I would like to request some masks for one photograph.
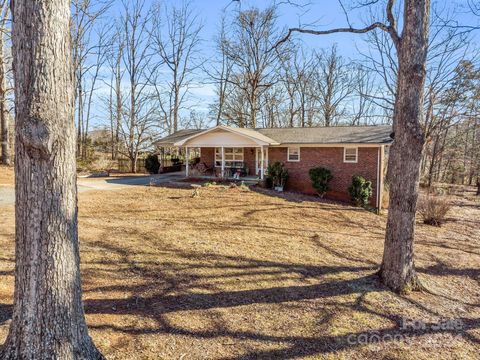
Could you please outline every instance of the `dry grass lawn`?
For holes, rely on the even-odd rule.
[[[14,185],[14,168],[0,165],[0,186],[9,186],[9,187]]]
[[[132,187],[118,191],[88,192],[80,194],[80,233],[85,305],[91,336],[108,359],[366,359],[478,359],[480,351],[480,207],[472,192],[465,197],[451,197],[456,205],[448,223],[440,229],[418,224],[416,250],[418,271],[429,292],[400,296],[386,290],[379,282],[375,274],[382,257],[385,217],[347,206],[318,201],[314,198],[293,196],[282,198],[269,194],[216,187],[202,188],[200,197],[191,198],[192,190],[166,187]],[[11,309],[14,261],[13,206],[0,208],[0,344],[5,339]],[[402,317],[425,322],[421,329],[402,328]],[[378,344],[376,335],[384,340]]]

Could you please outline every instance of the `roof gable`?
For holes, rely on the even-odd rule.
[[[213,145],[211,146],[232,145],[240,146],[265,145],[272,145],[277,144],[275,141],[255,130],[251,129],[235,128],[224,126],[216,126],[216,127],[205,130],[180,139],[174,142],[173,146],[206,146]]]

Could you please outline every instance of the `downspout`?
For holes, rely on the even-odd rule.
[[[381,210],[382,197],[383,193],[383,154],[384,146],[382,145],[378,148],[377,169],[377,187],[376,191],[377,195],[377,213],[379,214]]]

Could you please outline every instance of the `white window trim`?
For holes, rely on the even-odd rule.
[[[346,163],[358,163],[358,147],[344,147],[344,151],[343,162]],[[347,149],[355,149],[355,160],[346,160],[346,155]]]
[[[244,167],[245,161],[245,151],[244,147],[240,147],[230,146],[227,148],[233,148],[231,149],[238,148],[242,149],[242,160],[236,160],[234,155],[234,160],[224,160],[225,166],[224,164],[224,168],[239,168],[226,165],[227,162],[241,162],[243,165]],[[219,168],[221,167],[221,163],[220,165],[216,165],[217,161],[222,162],[221,160],[223,160],[221,158],[219,159],[216,158],[216,148],[221,149],[221,147],[215,147],[214,150],[214,166],[215,168]],[[226,148],[225,146],[224,149]]]
[[[287,148],[287,161],[290,162],[300,162],[301,154],[301,149],[298,145],[298,147],[292,146]],[[291,160],[290,157],[290,151],[291,147],[292,149],[297,148],[298,148],[298,159],[294,160]]]

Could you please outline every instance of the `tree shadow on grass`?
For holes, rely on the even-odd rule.
[[[1,325],[5,322],[11,319],[12,315],[13,306],[9,304],[4,304],[0,303],[0,325]]]
[[[419,273],[423,273],[440,276],[453,276],[468,277],[480,283],[480,268],[455,268],[450,266],[446,263],[437,258],[435,263],[437,264],[426,267],[420,267],[416,269]]]
[[[480,344],[480,340],[468,332],[480,328],[480,319],[463,318],[459,319],[462,323],[462,329],[440,329],[435,322],[425,324],[425,329],[402,328],[402,319],[398,316],[389,315],[373,310],[364,304],[364,295],[372,291],[384,291],[374,275],[348,281],[334,281],[319,285],[270,288],[247,291],[226,292],[213,294],[191,294],[179,296],[163,296],[146,299],[146,302],[136,307],[132,304],[120,303],[115,300],[87,301],[87,313],[113,313],[110,309],[115,308],[115,314],[140,314],[156,320],[158,327],[145,327],[105,325],[93,326],[98,330],[109,330],[133,335],[166,334],[191,337],[197,339],[223,339],[227,337],[239,343],[249,340],[279,345],[279,349],[265,350],[248,350],[245,354],[221,358],[226,360],[259,359],[288,359],[306,356],[324,355],[380,341],[385,344],[395,341],[403,341],[432,334],[444,334],[461,335],[473,343]],[[194,330],[184,327],[173,325],[164,315],[170,312],[193,310],[202,310],[262,303],[277,303],[306,300],[356,293],[358,287],[369,287],[369,291],[360,293],[353,305],[343,305],[353,311],[360,311],[385,318],[395,325],[382,328],[368,329],[363,332],[354,332],[343,335],[332,336],[326,335],[313,336],[273,335],[259,331],[243,331],[231,330],[224,326],[217,326],[212,330]]]
[[[85,300],[86,311],[91,314],[104,313],[146,315],[149,311],[157,315],[178,311],[201,310],[241,306],[255,304],[280,303],[316,299],[350,294],[356,292],[355,288],[373,279],[369,276],[353,280],[335,281],[312,285],[298,286],[283,286],[251,290],[229,291],[210,293],[192,293],[177,295],[155,295],[143,298],[140,304],[136,298],[122,299],[113,299]]]
[[[200,253],[175,249],[163,249],[174,254],[176,260],[159,264],[136,262],[130,266],[138,268],[145,282],[134,285],[115,285],[90,289],[92,293],[115,291],[129,292],[132,296],[120,298],[90,298],[85,301],[86,314],[113,314],[121,316],[133,315],[150,320],[145,323],[140,322],[136,325],[105,324],[92,326],[98,330],[105,330],[132,335],[167,334],[223,342],[227,337],[235,344],[242,355],[224,356],[230,360],[253,359],[287,359],[300,357],[325,355],[365,345],[358,339],[363,336],[385,339],[385,343],[396,341],[395,337],[405,339],[444,333],[463,336],[467,340],[478,345],[480,341],[469,332],[480,328],[479,318],[462,318],[463,328],[459,330],[436,329],[435,323],[427,324],[426,328],[418,330],[401,328],[401,318],[371,304],[366,296],[373,293],[388,292],[373,272],[377,266],[320,266],[259,260],[242,257]],[[357,329],[347,334],[331,335],[321,330],[311,336],[296,335],[294,331],[284,334],[267,330],[244,330],[232,329],[226,314],[216,310],[255,305],[283,305],[274,311],[295,311],[295,307],[302,308],[314,300],[319,309],[336,308],[331,314],[327,310],[321,324],[334,320],[336,310],[348,313],[360,312],[373,318],[382,319],[386,322],[385,327],[367,328],[362,332]],[[171,322],[169,314],[195,311],[212,319],[209,328],[193,328],[186,319],[185,325]],[[111,244],[103,244],[105,251],[115,252],[128,264],[132,262],[128,250],[117,248]],[[253,288],[242,290],[225,287],[228,281],[243,281],[243,277],[247,278],[243,284]],[[439,315],[422,305],[398,295],[410,305],[432,316]],[[280,282],[283,276],[292,275],[299,276],[300,283],[282,286]],[[262,286],[262,278],[267,279],[273,275],[278,277],[278,286]],[[246,340],[267,345],[259,350],[245,344]],[[313,284],[301,283],[301,278],[313,280]],[[261,280],[251,280],[250,275]]]

